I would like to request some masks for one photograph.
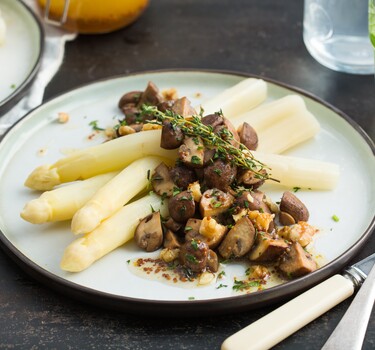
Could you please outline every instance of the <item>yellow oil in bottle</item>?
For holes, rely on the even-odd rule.
[[[107,33],[124,27],[134,22],[144,11],[148,4],[149,0],[70,0],[68,9],[67,18],[65,22],[60,25],[66,29],[76,31],[83,34],[98,33]],[[48,17],[53,20],[59,21],[63,14],[65,4],[67,0],[50,0],[50,5]],[[47,0],[37,0],[44,12]]]

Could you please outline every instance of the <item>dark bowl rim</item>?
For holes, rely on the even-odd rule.
[[[44,43],[45,33],[44,28],[42,23],[36,14],[24,3],[20,0],[17,0],[18,5],[24,8],[28,14],[29,14],[36,24],[39,32],[39,51],[36,59],[34,64],[32,68],[26,77],[23,81],[13,92],[0,102],[0,117],[9,111],[13,107],[25,96],[32,84],[41,65],[42,57],[44,50]]]
[[[0,230],[0,245],[7,254],[29,275],[46,286],[61,294],[72,298],[101,308],[136,314],[140,314],[161,317],[195,316],[204,314],[211,315],[240,312],[265,306],[291,298],[314,286],[320,282],[343,269],[359,252],[370,237],[375,226],[375,213],[367,228],[355,243],[338,257],[314,272],[308,275],[281,285],[255,293],[222,298],[216,298],[205,300],[167,301],[135,298],[117,295],[82,286],[58,276],[42,268],[24,255],[8,240]],[[231,75],[247,78],[258,78],[300,94],[317,102],[328,108],[347,121],[359,134],[371,149],[373,155],[375,155],[375,144],[362,128],[346,114],[317,96],[297,87],[269,78],[248,73],[230,70],[198,69],[182,68],[184,69],[167,69],[140,71],[135,71],[128,74],[112,76],[81,85],[50,98],[47,103],[65,94],[94,84],[131,76],[164,73],[174,73],[183,72]],[[8,132],[32,112],[32,110],[5,133],[3,140]]]

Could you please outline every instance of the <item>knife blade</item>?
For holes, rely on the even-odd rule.
[[[265,316],[236,333],[226,339],[221,346],[221,350],[241,350],[268,349],[275,345],[304,326],[323,314],[352,295],[360,288],[364,281],[368,282],[364,292],[368,298],[374,297],[374,293],[375,267],[373,268],[375,261],[375,253],[353,265],[345,269],[342,274],[337,274],[298,296]],[[349,349],[349,348],[339,346],[334,348]],[[327,347],[327,350],[332,348]]]

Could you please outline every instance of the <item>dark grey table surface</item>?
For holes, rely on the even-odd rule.
[[[81,36],[66,45],[66,53],[62,67],[47,88],[45,98],[49,99],[76,86],[100,79],[139,71],[172,68],[186,68],[232,70],[255,74],[287,83],[306,90],[325,100],[345,112],[361,126],[375,140],[375,84],[373,76],[357,76],[332,71],[318,64],[306,51],[302,39],[303,2],[299,0],[280,1],[276,0],[187,0],[183,1],[165,0],[154,0],[141,18],[132,26],[110,34],[103,35]],[[218,316],[200,315],[193,319],[166,319],[137,316],[106,310],[71,299],[36,282],[24,272],[0,250],[0,349],[218,349],[225,338],[274,309],[275,305],[247,312]],[[338,323],[352,300],[348,299],[275,347],[277,349],[320,349]],[[363,348],[375,349],[375,316],[373,311]],[[374,234],[358,256],[354,256],[353,263],[375,251],[375,239]]]

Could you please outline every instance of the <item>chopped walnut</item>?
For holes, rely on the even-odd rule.
[[[319,230],[306,222],[300,221],[298,223],[290,226],[285,226],[278,230],[277,233],[282,238],[289,240],[293,242],[297,242],[303,247],[307,246],[312,241],[313,237]]]
[[[192,192],[192,196],[193,196],[195,202],[200,202],[202,195],[200,186],[199,181],[196,181],[196,182],[189,184],[188,189],[189,190]]]
[[[119,127],[118,132],[120,136],[124,136],[135,133],[136,131],[132,128],[128,126],[124,125],[123,125]]]
[[[145,123],[142,128],[142,131],[146,131],[160,129],[163,127],[160,125],[149,123]]]
[[[177,89],[173,88],[168,88],[170,89],[163,90],[162,93],[163,97],[167,100],[174,100],[178,99],[178,96]]]
[[[273,220],[275,215],[274,214],[266,213],[262,213],[257,210],[253,211],[248,211],[248,215],[254,226],[258,231],[268,231],[269,226]]]
[[[67,123],[69,120],[69,116],[68,114],[63,112],[59,112],[58,115],[58,122],[64,124],[62,123]]]
[[[249,279],[258,279],[265,280],[270,276],[270,272],[267,267],[260,265],[252,265],[254,266],[250,266],[246,272],[246,275],[247,273]]]
[[[172,248],[174,249],[169,248],[165,248],[161,250],[160,254],[160,258],[164,261],[168,263],[173,261],[178,258],[180,249],[178,248]]]
[[[214,218],[210,217],[204,217],[202,220],[199,230],[199,233],[209,239],[211,239],[216,236],[221,236],[223,232],[227,230],[226,226],[224,226],[218,223]]]

